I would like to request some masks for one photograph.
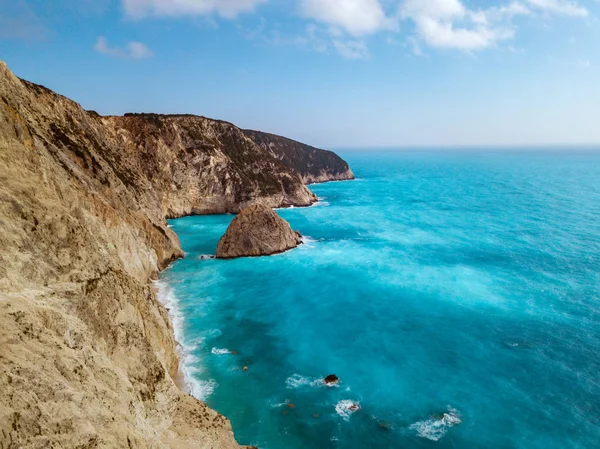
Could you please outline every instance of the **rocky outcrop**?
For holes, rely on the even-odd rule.
[[[336,375],[332,374],[325,377],[324,382],[326,385],[330,386],[334,386],[339,384],[339,379]]]
[[[182,254],[177,236],[168,228],[165,218],[193,214],[238,212],[251,203],[270,207],[309,205],[316,200],[297,174],[231,124],[195,116],[131,115],[124,117],[102,117],[41,86],[17,78],[0,61],[0,277],[0,447],[133,447],[137,448],[190,447],[238,448],[229,422],[204,404],[181,392],[174,382],[178,369],[178,355],[168,312],[160,303],[150,280]]]
[[[349,166],[343,159],[333,152],[316,148],[284,137],[258,131],[244,130],[245,134],[288,168],[300,176],[305,184],[316,183],[338,180],[349,180],[354,179],[354,175]]]
[[[270,255],[280,253],[296,247],[302,243],[302,237],[299,233],[292,230],[288,222],[283,219],[272,209],[262,204],[255,204],[245,209],[234,218],[223,237],[219,241],[216,254],[217,258],[228,259],[243,257],[252,257]]]

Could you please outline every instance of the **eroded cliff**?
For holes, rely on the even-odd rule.
[[[340,180],[354,180],[354,175],[348,164],[334,152],[317,148],[280,136],[259,131],[249,130],[244,130],[245,134],[266,151],[295,173],[299,175],[306,184]]]
[[[177,348],[167,311],[159,302],[150,280],[182,253],[177,237],[167,226],[165,218],[189,214],[235,212],[254,202],[271,207],[310,204],[316,200],[297,174],[231,124],[193,116],[134,115],[123,117],[102,117],[82,109],[78,104],[45,88],[16,78],[0,61],[0,281],[0,448],[38,447],[167,447],[238,448],[229,421],[202,403],[181,392],[173,381],[178,369]]]

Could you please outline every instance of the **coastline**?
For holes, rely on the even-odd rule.
[[[159,279],[152,282],[159,301],[167,311],[173,330],[179,361],[176,374],[173,378],[174,383],[182,392],[190,395],[204,403],[217,385],[212,381],[199,381],[192,376],[196,370],[191,364],[199,360],[192,353],[196,348],[192,345],[186,343],[183,324],[184,318],[183,314],[180,309],[179,301],[172,287],[165,281]],[[167,267],[161,274],[168,269]]]
[[[185,318],[181,311],[179,301],[172,286],[165,280],[161,278],[163,274],[172,267],[177,260],[171,261],[165,268],[159,272],[159,278],[150,281],[160,303],[166,310],[173,329],[173,335],[177,345],[177,352],[179,359],[177,372],[173,377],[174,384],[184,393],[188,394],[199,400],[204,402],[218,385],[213,381],[199,381],[194,378],[195,368],[188,364],[199,361],[192,353],[194,346],[186,344],[183,324]],[[282,210],[298,208],[312,208],[320,205],[328,207],[329,203],[318,197],[316,201],[306,206],[289,206],[274,208],[274,210]],[[344,182],[355,181],[361,178],[351,178],[353,179],[322,181],[306,185],[308,186],[336,182]],[[311,238],[304,235],[301,246],[315,241]],[[292,248],[285,251],[268,256],[258,256],[263,257],[277,256],[298,248]],[[204,214],[198,215],[192,214],[170,219],[183,218],[187,216],[203,216],[216,214]],[[171,225],[166,225],[171,229]]]
[[[100,447],[220,447],[230,449],[238,447],[228,420],[185,392],[204,399],[212,385],[194,383],[192,351],[185,338],[177,298],[161,287],[160,299],[152,280],[182,254],[177,236],[167,225],[164,217],[206,212],[235,213],[250,202],[259,201],[269,205],[312,205],[315,199],[296,173],[297,163],[287,167],[250,140],[234,125],[196,116],[130,115],[122,117],[103,117],[44,87],[18,78],[0,60],[0,140],[5,207],[1,210],[4,265],[0,264],[0,294],[16,296],[0,313],[3,339],[1,368],[8,376],[0,376],[0,442],[26,447],[33,446],[87,447],[93,442]],[[138,143],[145,141],[147,152],[139,152]],[[286,154],[285,146],[274,150]]]

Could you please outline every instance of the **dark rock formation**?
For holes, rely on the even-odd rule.
[[[325,384],[328,385],[332,385],[330,386],[336,385],[339,383],[339,379],[336,375],[332,374],[333,375],[328,375],[324,380]]]
[[[283,252],[293,248],[302,243],[301,234],[292,230],[289,224],[270,208],[262,204],[255,204],[243,210],[230,224],[225,234],[220,240],[217,247],[217,258],[226,259],[270,255]]]
[[[320,149],[283,137],[258,131],[244,130],[243,132],[256,143],[287,167],[300,176],[305,184],[331,181],[336,180],[349,180],[354,179],[354,175],[346,162],[336,154],[330,151]]]

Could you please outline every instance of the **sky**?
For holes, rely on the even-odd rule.
[[[243,128],[264,130],[325,148],[354,148],[437,146],[515,146],[600,144],[600,0],[0,0],[0,56],[18,76],[44,85],[104,115],[131,112],[190,113],[230,121]]]

